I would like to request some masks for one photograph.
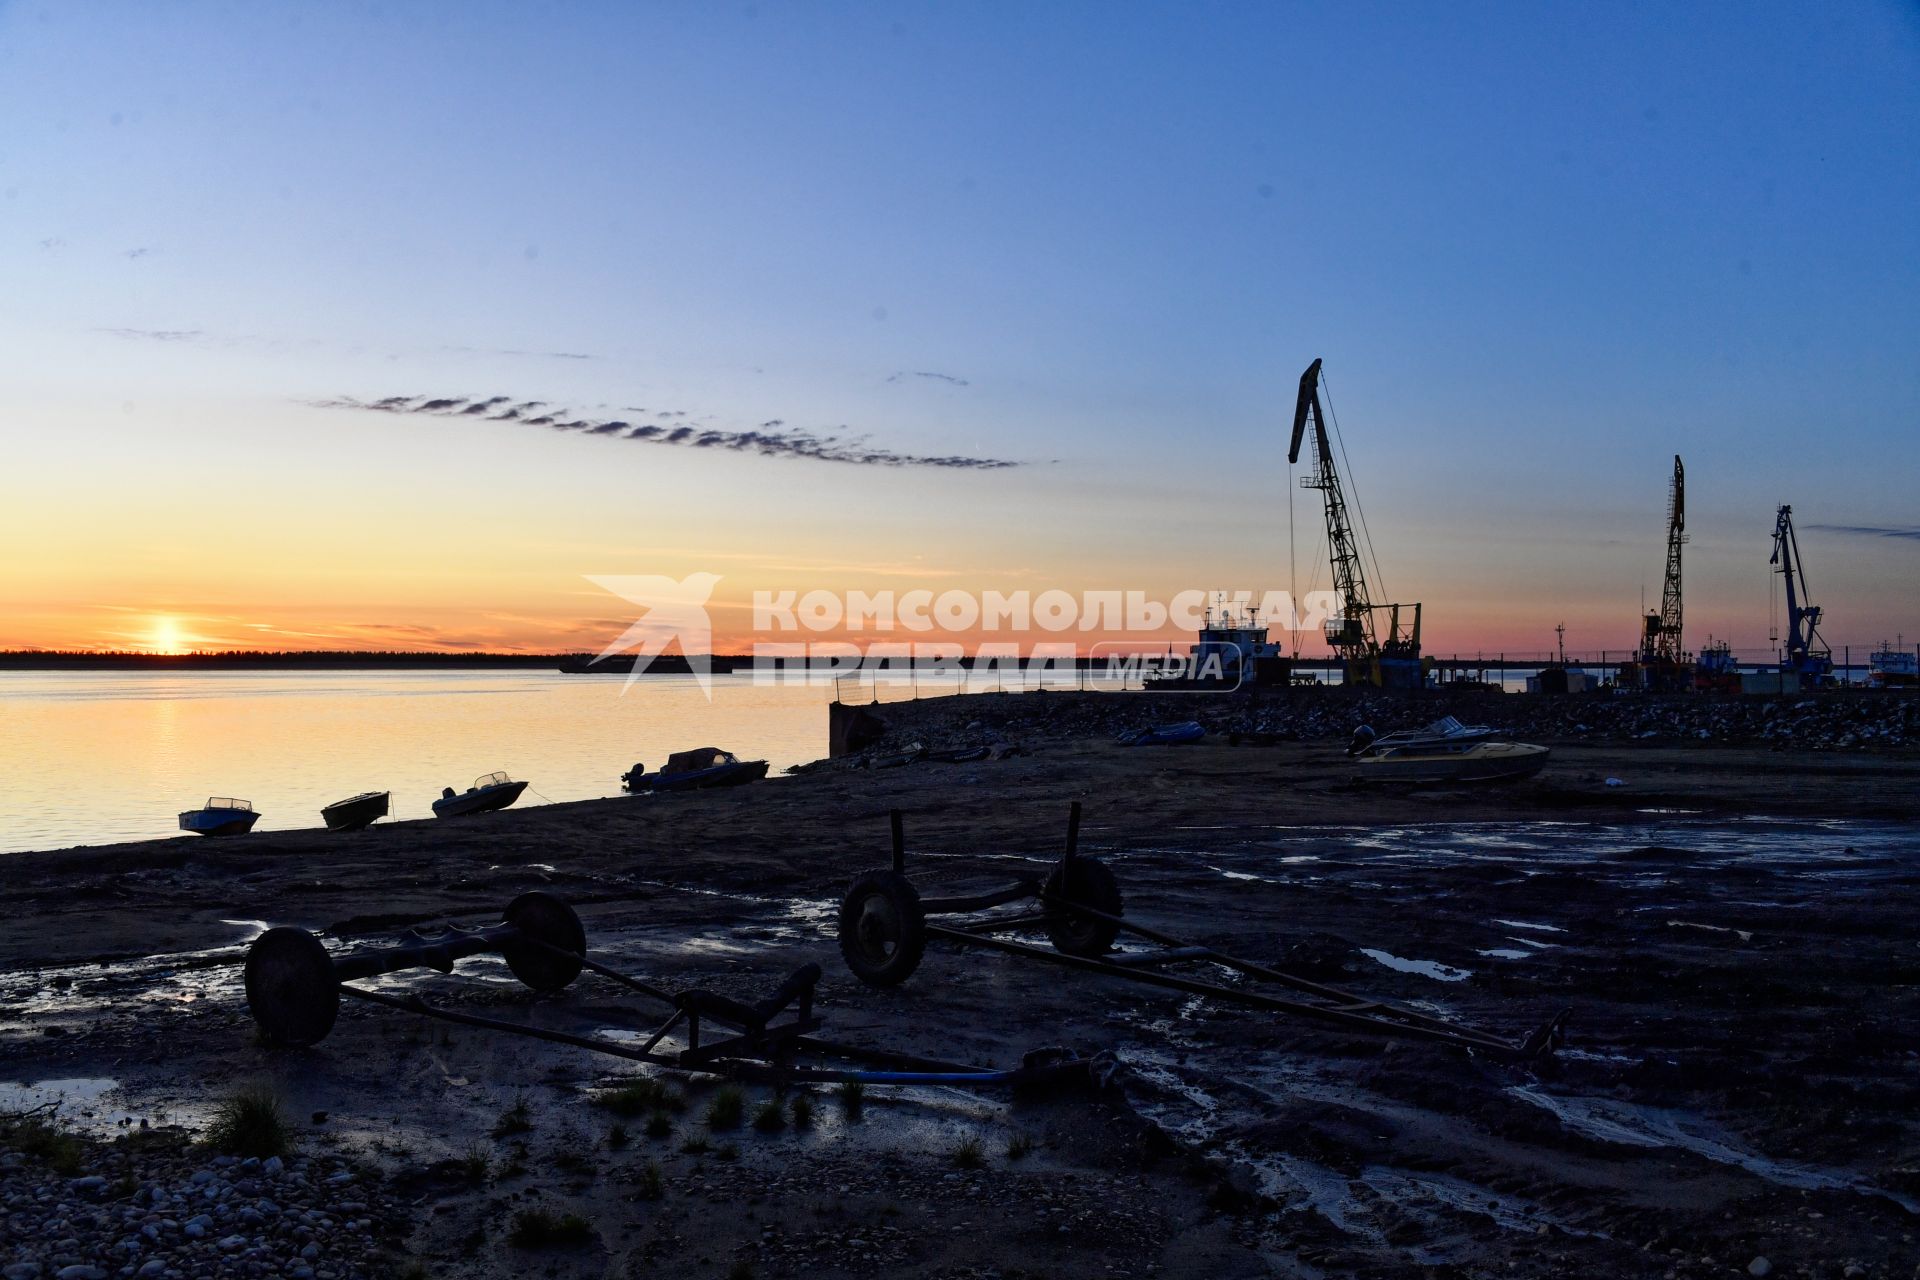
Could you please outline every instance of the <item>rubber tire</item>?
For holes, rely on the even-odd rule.
[[[887,869],[864,872],[853,881],[841,900],[839,919],[839,948],[848,967],[863,983],[876,988],[889,988],[905,982],[915,971],[923,958],[927,934],[918,892],[904,874]]]
[[[245,988],[248,1006],[266,1043],[299,1048],[317,1043],[329,1034],[337,1019],[340,1002],[339,988],[328,952],[318,938],[304,929],[283,926],[265,930],[250,946],[245,964]]]
[[[1097,858],[1077,856],[1052,872],[1044,886],[1047,893],[1116,917],[1123,915],[1123,900],[1115,875],[1105,863]],[[1119,932],[1119,926],[1112,922],[1076,913],[1067,908],[1049,905],[1045,927],[1054,948],[1065,954],[1090,958],[1100,957],[1110,950]]]
[[[503,914],[503,918],[532,938],[574,954],[568,957],[519,941],[506,941],[500,951],[512,973],[529,988],[541,992],[556,992],[571,984],[582,971],[586,942],[583,927],[576,913],[556,896],[540,891],[531,891],[516,897]]]

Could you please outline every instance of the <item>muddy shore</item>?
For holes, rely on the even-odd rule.
[[[1100,739],[1035,736],[1025,756],[974,764],[822,771],[729,792],[545,806],[457,822],[398,823],[349,836],[287,831],[222,842],[181,839],[0,857],[0,1081],[93,1080],[64,1111],[81,1131],[112,1139],[122,1125],[191,1134],[226,1089],[260,1079],[280,1090],[306,1160],[348,1160],[385,1208],[366,1226],[377,1242],[315,1274],[548,1275],[1380,1275],[1920,1275],[1920,951],[1911,904],[1920,869],[1920,758],[1911,753],[1784,753],[1764,747],[1560,743],[1541,778],[1499,791],[1356,792],[1327,743],[1127,749]],[[856,1117],[821,1090],[810,1125],[754,1130],[767,1090],[748,1090],[744,1128],[711,1129],[712,1088],[682,1085],[663,1137],[591,1103],[595,1090],[634,1074],[618,1060],[355,1005],[314,1049],[274,1050],[255,1043],[233,965],[260,924],[302,924],[340,947],[419,922],[485,923],[526,888],[546,888],[578,906],[600,958],[662,985],[760,994],[806,959],[823,963],[820,1009],[837,1038],[1003,1066],[1043,1044],[1115,1052],[1123,1066],[1111,1093],[1039,1098],[873,1089]],[[1570,1008],[1568,1049],[1541,1067],[1506,1066],[1446,1048],[1343,1035],[1047,966],[935,949],[904,988],[876,993],[852,980],[833,949],[832,908],[852,875],[887,860],[886,813],[904,809],[915,874],[940,882],[987,878],[1058,853],[1069,801],[1085,805],[1084,848],[1112,862],[1134,919],[1511,1038]],[[590,1033],[634,1024],[620,990],[587,978],[560,996],[533,998],[494,962],[407,984],[451,1006]],[[579,1215],[582,1241],[527,1249],[509,1239],[514,1215],[534,1206]],[[0,1263],[54,1268],[53,1241],[9,1236]],[[24,1225],[18,1181],[34,1169],[0,1161],[0,1207]],[[490,1137],[519,1103],[530,1128]],[[138,1252],[111,1256],[107,1274],[135,1274]]]

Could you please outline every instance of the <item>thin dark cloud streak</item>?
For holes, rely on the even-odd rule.
[[[864,437],[817,433],[786,427],[783,419],[771,419],[756,429],[737,431],[670,423],[672,419],[688,417],[685,411],[665,411],[656,415],[668,422],[634,424],[625,420],[575,418],[563,410],[546,413],[547,403],[535,400],[514,402],[509,396],[459,397],[396,396],[373,400],[344,397],[307,402],[317,407],[492,422],[512,422],[571,434],[594,435],[660,445],[867,466],[986,470],[1006,469],[1024,465],[1016,461],[960,455],[907,454],[871,447]]]
[[[482,348],[469,346],[449,346],[442,349],[452,352],[468,354],[582,361],[596,360],[601,357],[591,353],[560,351],[538,351],[519,349]]]
[[[172,330],[131,327],[96,326],[95,331],[127,339],[143,339],[174,342],[199,341],[215,346],[262,345],[270,347],[301,346],[340,346],[315,339],[290,339],[259,335],[234,335],[210,333],[200,330]],[[485,348],[469,346],[441,346],[432,350],[489,357],[501,356],[548,360],[585,361],[601,360],[602,356],[585,352]],[[40,241],[41,249],[51,252],[64,246],[65,240],[54,238]],[[125,252],[122,256],[137,257],[156,251],[150,247]],[[410,352],[399,350],[388,353],[388,359],[405,358]],[[357,344],[351,349],[360,350]]]
[[[1854,536],[1911,540],[1920,540],[1920,526],[1883,526],[1820,524],[1809,524],[1801,527],[1810,531],[1830,532]]]
[[[898,371],[886,378],[887,383],[898,383],[910,378],[914,378],[940,381],[951,385],[963,387],[971,385],[967,379],[936,371]]]
[[[97,330],[110,335],[131,340],[147,340],[171,343],[195,341],[207,336],[201,330],[169,330],[122,327],[106,327]]]

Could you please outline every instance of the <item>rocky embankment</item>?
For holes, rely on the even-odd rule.
[[[1468,723],[1491,724],[1519,739],[1546,742],[1644,742],[1768,746],[1779,749],[1895,752],[1920,748],[1920,696],[1903,692],[1854,690],[1776,697],[1701,695],[1597,695],[1549,696],[1437,690],[1406,692],[1307,688],[1223,693],[1092,693],[1056,691],[969,695],[885,704],[867,709],[885,725],[885,735],[863,755],[882,758],[921,742],[930,749],[1075,738],[1112,738],[1127,730],[1196,719],[1213,735],[1256,741],[1346,740],[1360,723],[1382,732],[1421,726],[1448,714]]]

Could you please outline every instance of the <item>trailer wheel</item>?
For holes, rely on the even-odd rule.
[[[503,942],[500,951],[510,970],[527,986],[538,992],[557,992],[572,983],[582,971],[586,944],[584,929],[576,913],[560,899],[541,891],[530,891],[515,898],[502,915],[505,921],[516,926],[524,937]]]
[[[302,1047],[317,1043],[329,1034],[337,1018],[340,1001],[338,983],[326,947],[312,934],[303,929],[283,926],[266,930],[251,945],[245,962],[244,981],[248,1005],[266,1042],[276,1045]]]
[[[1045,884],[1045,894],[1116,917],[1123,913],[1122,897],[1115,874],[1104,862],[1092,857],[1076,857],[1054,870]],[[1070,907],[1050,903],[1046,912],[1046,930],[1055,948],[1064,954],[1095,958],[1105,954],[1118,936],[1119,926],[1111,921],[1073,911]]]
[[[903,983],[917,968],[923,955],[926,940],[925,921],[917,891],[904,875],[890,870],[873,870],[856,877],[843,897],[839,917],[839,946],[848,967],[862,982],[879,989]]]

